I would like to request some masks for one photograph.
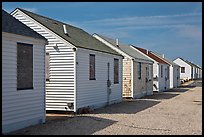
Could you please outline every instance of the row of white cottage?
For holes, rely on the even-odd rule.
[[[33,124],[44,123],[46,118],[46,110],[72,111],[77,112],[82,108],[86,107],[97,108],[114,103],[121,102],[123,97],[132,98],[139,98],[148,95],[152,95],[154,91],[163,91],[180,86],[180,73],[181,69],[177,60],[173,62],[154,52],[131,45],[122,44],[120,41],[96,34],[91,35],[81,29],[49,18],[41,16],[25,10],[17,8],[11,14],[11,15],[2,10],[2,134],[6,133],[26,127]],[[196,74],[197,78],[201,76],[201,70]],[[188,67],[180,65],[185,68],[188,73]]]

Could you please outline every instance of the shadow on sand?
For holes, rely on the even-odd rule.
[[[8,134],[11,135],[90,135],[107,127],[118,121],[116,121],[103,118],[100,118],[92,116],[75,115],[72,116],[68,115],[70,116],[63,114],[65,115],[57,116],[47,116],[47,120],[45,124],[42,124],[28,127],[15,132]]]

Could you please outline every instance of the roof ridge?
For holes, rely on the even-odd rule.
[[[61,21],[56,20],[50,17],[45,17],[47,16],[40,15],[36,13],[34,13],[30,11],[20,8],[16,8],[24,12],[27,12],[33,14],[37,16],[41,16],[40,17],[48,19],[52,21],[58,22],[62,24],[68,25],[68,26],[72,27],[83,30],[83,29],[80,28],[69,24]]]
[[[82,48],[98,51],[99,51],[111,54],[122,56],[122,55],[113,50],[98,40],[96,39],[94,39],[94,37],[86,31],[82,29],[54,19],[33,13],[29,11],[19,8],[18,7],[19,11],[20,11],[27,15],[31,18],[35,20],[37,22],[41,24],[45,27],[50,30],[57,35],[67,41],[73,45],[77,47]],[[69,35],[66,35],[63,30],[63,26],[61,25],[66,25],[68,29]]]

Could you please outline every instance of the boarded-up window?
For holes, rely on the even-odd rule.
[[[163,66],[161,64],[161,77],[163,77]]]
[[[185,73],[185,67],[181,67],[181,73]]]
[[[149,75],[148,79],[151,80],[152,78],[152,66],[150,65],[148,65],[148,68],[149,72],[148,70],[149,74],[148,77]]]
[[[141,79],[141,62],[139,62],[138,65],[138,79]]]
[[[33,46],[32,44],[18,43],[17,44],[17,90],[29,89],[33,89]]]
[[[169,79],[169,74],[170,76],[169,70],[170,72],[169,66],[167,66],[167,79]]]
[[[48,53],[46,53],[45,64],[46,80],[47,81],[51,80],[50,79],[50,54]]]
[[[95,55],[91,54],[90,53],[89,60],[89,79],[91,80],[95,80]]]
[[[120,83],[119,82],[119,60],[118,59],[114,59],[114,84]]]

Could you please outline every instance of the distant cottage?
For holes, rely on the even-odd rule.
[[[28,126],[45,122],[45,73],[45,45],[47,44],[47,40],[42,36],[31,29],[19,21],[3,10],[2,11],[2,133],[5,134]]]
[[[118,39],[115,40],[98,34],[94,34],[92,35],[108,46],[124,56],[123,63],[123,97],[128,98],[140,98],[147,95],[152,95],[153,93],[153,61],[146,57],[141,53],[137,51],[132,47],[129,45],[122,44]]]
[[[177,58],[173,61],[173,62],[179,65],[180,67],[180,77],[181,81],[186,81],[195,79],[202,78],[202,68],[195,64],[189,61],[182,59],[184,58],[179,57]]]
[[[85,107],[96,108],[104,106],[110,104],[122,101],[122,55],[113,50],[83,30],[79,28],[39,15],[33,13],[22,9],[16,8],[11,14],[17,19],[29,27],[43,36],[48,40],[48,44],[46,46],[46,110],[51,110],[72,111],[76,112]]]
[[[175,63],[174,62],[170,60],[165,57],[164,58],[164,53],[162,56],[157,53],[151,51],[151,53],[163,60],[167,62],[170,66],[169,71],[170,71],[169,74],[170,84],[170,88],[176,88],[180,86],[180,66]]]
[[[154,63],[153,66],[153,91],[159,91],[159,92],[167,90],[170,88],[170,79],[169,75],[170,71],[170,67],[169,63],[166,62],[168,61],[165,61],[159,57],[158,57],[151,52],[145,49],[138,47],[134,46],[135,49],[141,52],[151,59]]]

